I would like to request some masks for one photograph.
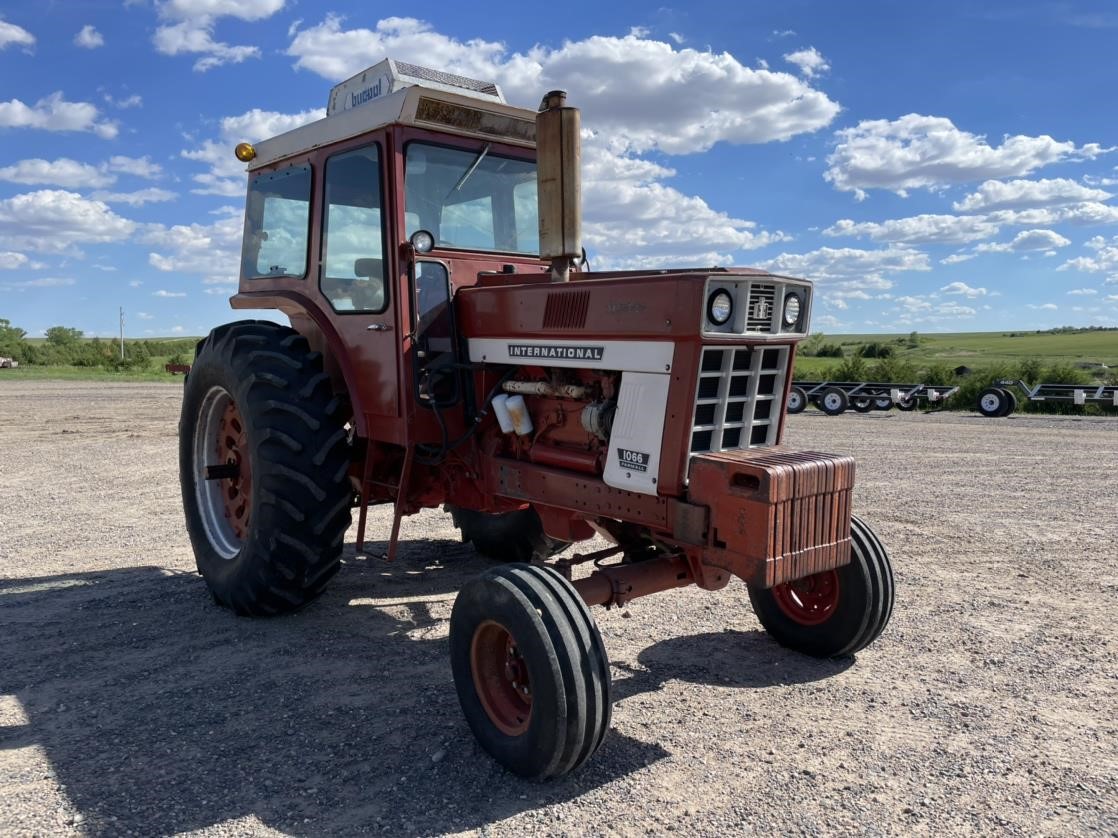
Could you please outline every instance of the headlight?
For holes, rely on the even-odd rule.
[[[787,295],[784,302],[783,321],[784,325],[788,327],[793,327],[798,323],[801,313],[801,302],[800,297],[796,294],[792,293]]]
[[[718,290],[711,295],[708,301],[707,314],[710,321],[716,325],[720,326],[726,324],[729,320],[732,314],[733,308],[732,298],[728,292],[724,290]]]

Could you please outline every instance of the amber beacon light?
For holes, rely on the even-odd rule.
[[[253,160],[256,156],[256,151],[253,145],[246,142],[242,142],[237,145],[234,151],[236,158],[242,162],[247,163]]]

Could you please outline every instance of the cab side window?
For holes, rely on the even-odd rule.
[[[333,156],[327,160],[324,175],[325,203],[323,220],[321,290],[336,311],[377,313],[385,310],[388,300],[384,258],[384,217],[382,213],[381,182],[378,146],[372,145]]]

